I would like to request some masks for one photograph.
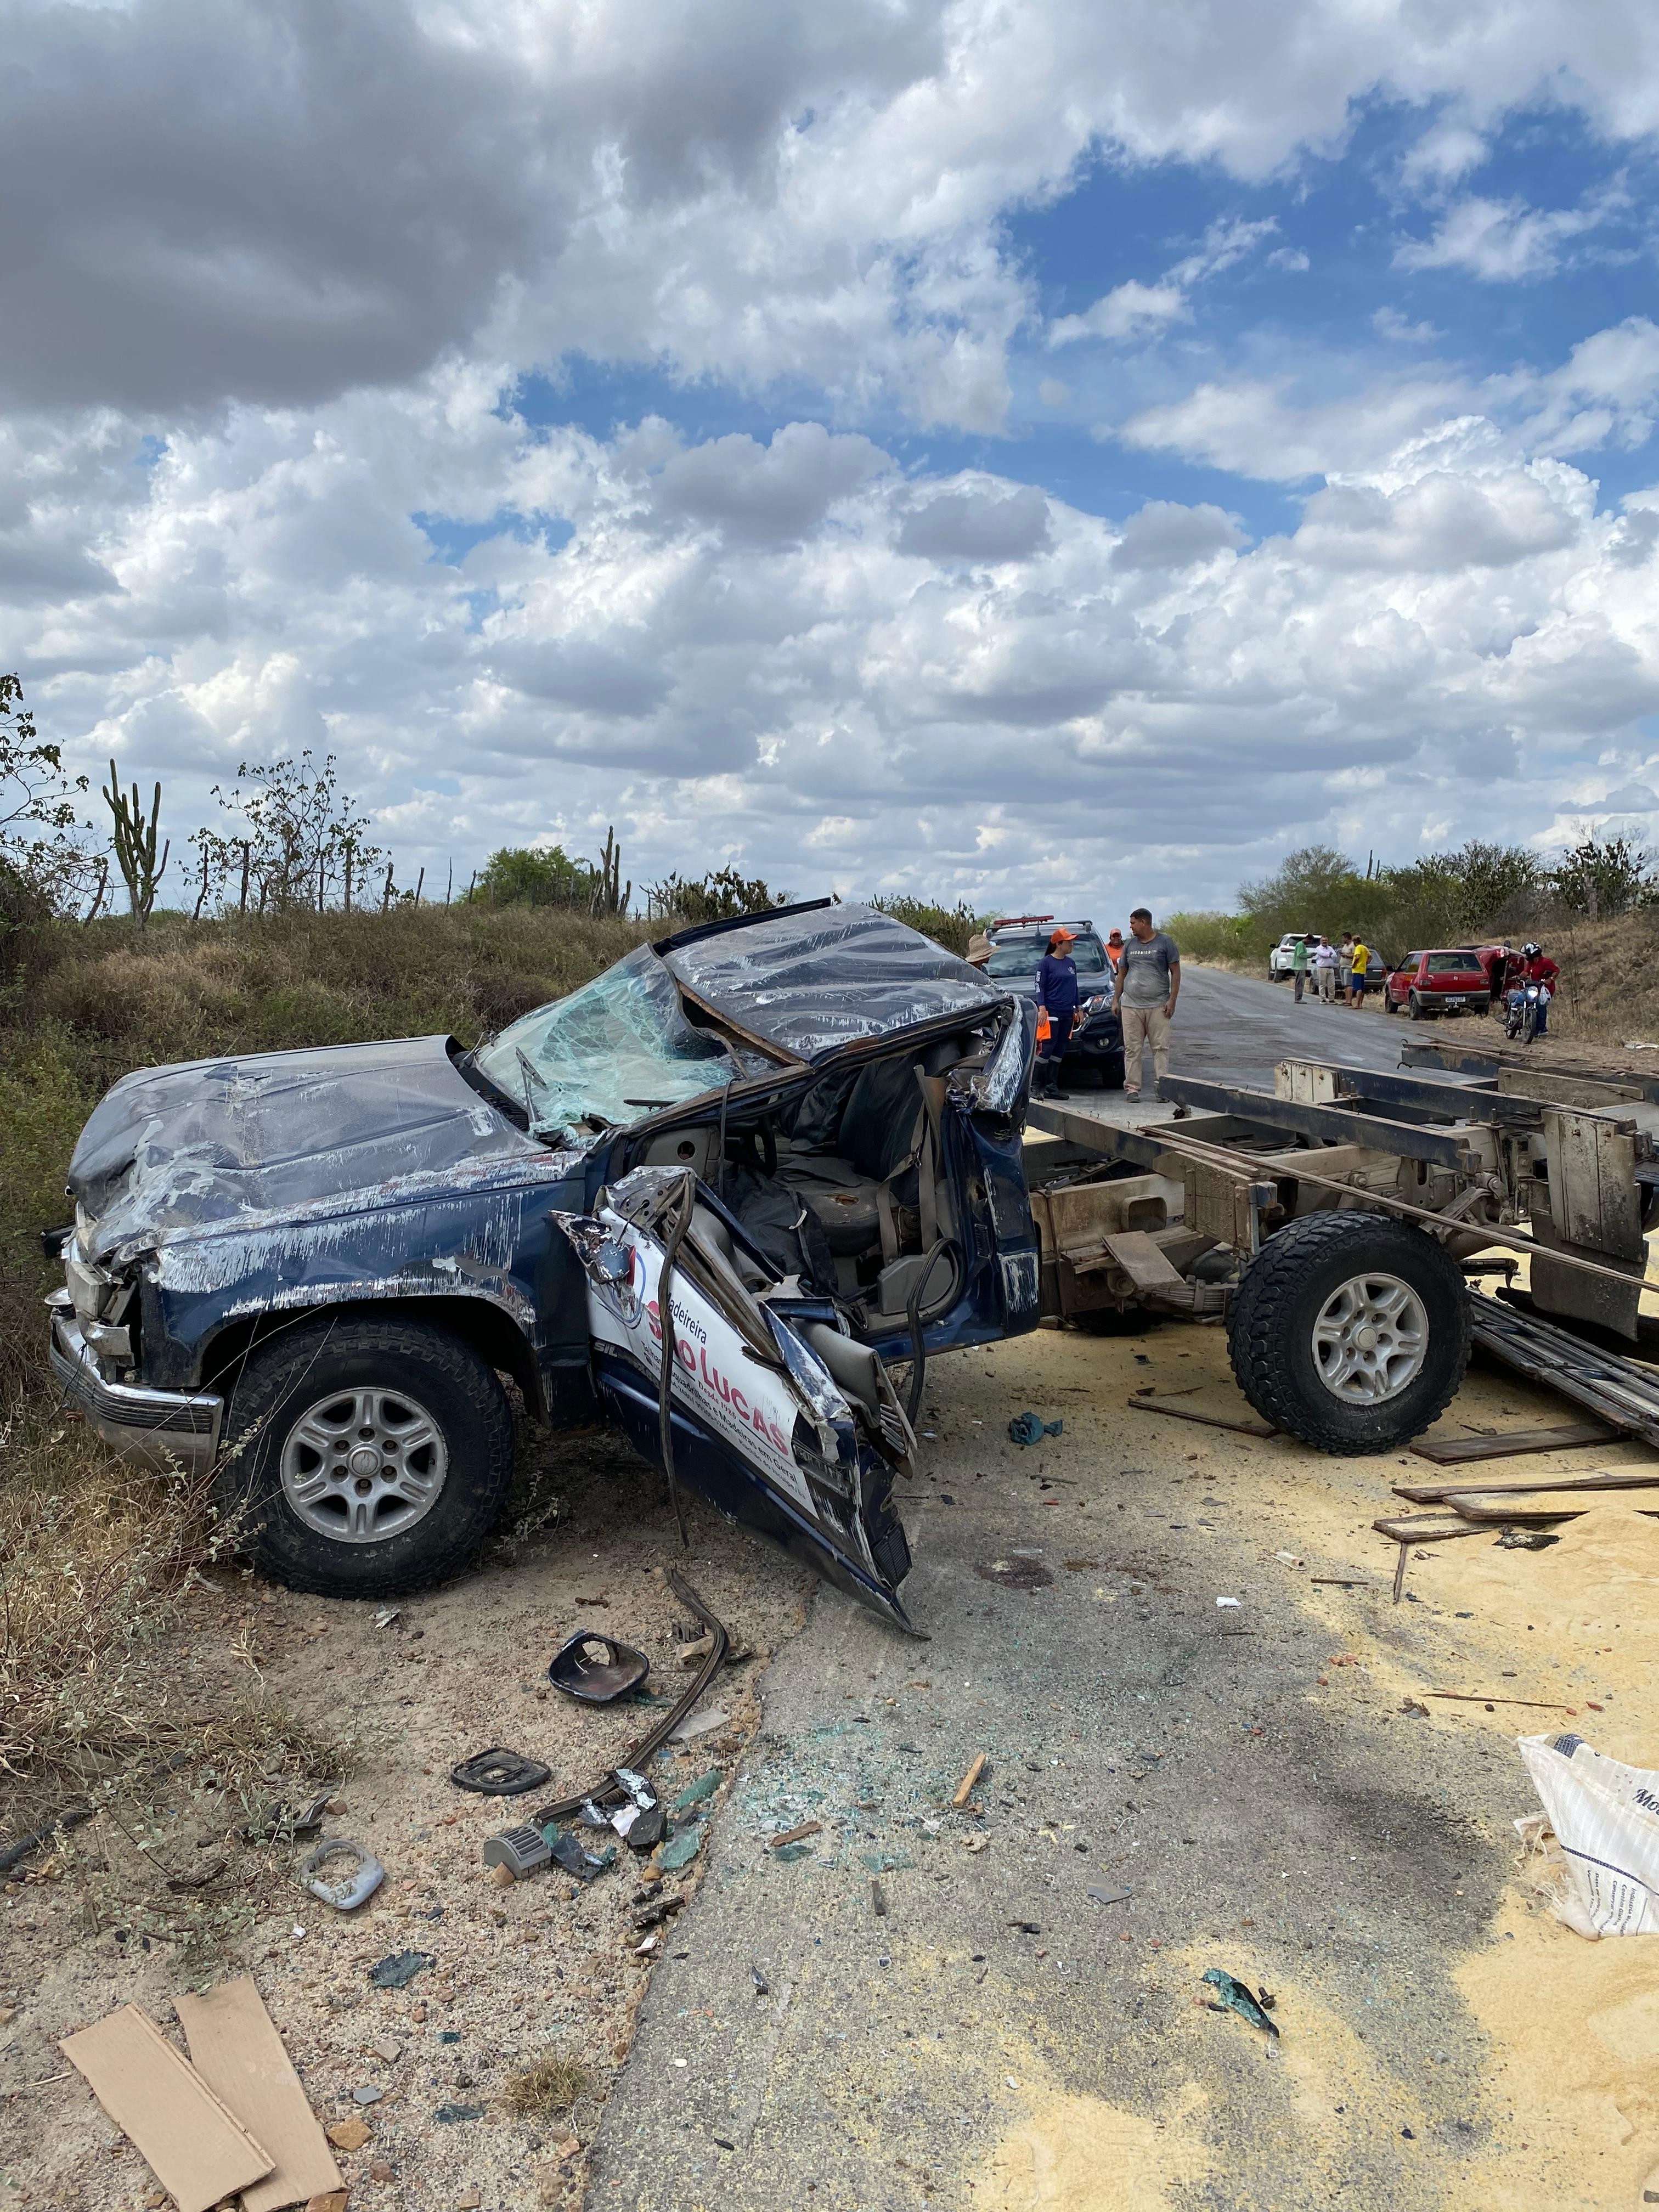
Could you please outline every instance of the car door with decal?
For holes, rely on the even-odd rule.
[[[833,1306],[780,1278],[714,1194],[685,1171],[642,1166],[599,1194],[592,1214],[554,1217],[580,1260],[586,1279],[594,1382],[639,1450],[728,1514],[769,1537],[907,1631],[912,1627],[897,1591],[910,1563],[907,1542],[891,1502],[893,1478],[908,1467],[915,1443],[911,1427],[879,1356],[847,1334]],[[669,1438],[665,1462],[661,1392],[666,1328],[669,1341]],[[660,1292],[668,1262],[666,1314]]]

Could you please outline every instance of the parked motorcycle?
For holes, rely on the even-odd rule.
[[[1515,987],[1507,994],[1504,1026],[1506,1039],[1528,1043],[1532,1042],[1553,996],[1547,983],[1528,982]]]

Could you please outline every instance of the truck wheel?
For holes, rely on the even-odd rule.
[[[492,1531],[507,1495],[514,1463],[512,1414],[495,1373],[477,1352],[446,1331],[423,1323],[325,1317],[257,1348],[237,1379],[226,1425],[228,1455],[216,1480],[216,1499],[234,1529],[234,1540],[284,1585],[331,1596],[375,1597],[428,1585],[464,1565]]]
[[[1292,1222],[1271,1237],[1244,1270],[1228,1317],[1229,1350],[1236,1377],[1249,1402],[1273,1426],[1320,1450],[1349,1455],[1392,1449],[1428,1428],[1459,1389],[1470,1355],[1470,1322],[1467,1288],[1455,1263],[1439,1243],[1410,1224],[1363,1212],[1318,1212]]]

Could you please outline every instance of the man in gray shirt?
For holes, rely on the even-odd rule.
[[[1157,1084],[1169,1073],[1169,1032],[1180,988],[1180,954],[1175,941],[1166,933],[1154,930],[1151,911],[1142,907],[1130,915],[1130,936],[1124,945],[1116,981],[1116,1005],[1121,1024],[1126,1068],[1125,1097],[1139,1097],[1145,1047],[1151,1043]]]

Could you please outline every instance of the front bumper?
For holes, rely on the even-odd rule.
[[[57,1306],[52,1311],[50,1359],[67,1395],[103,1440],[124,1457],[161,1472],[175,1466],[191,1476],[206,1474],[216,1459],[224,1413],[224,1399],[209,1392],[183,1394],[106,1381],[101,1374],[74,1313]]]

